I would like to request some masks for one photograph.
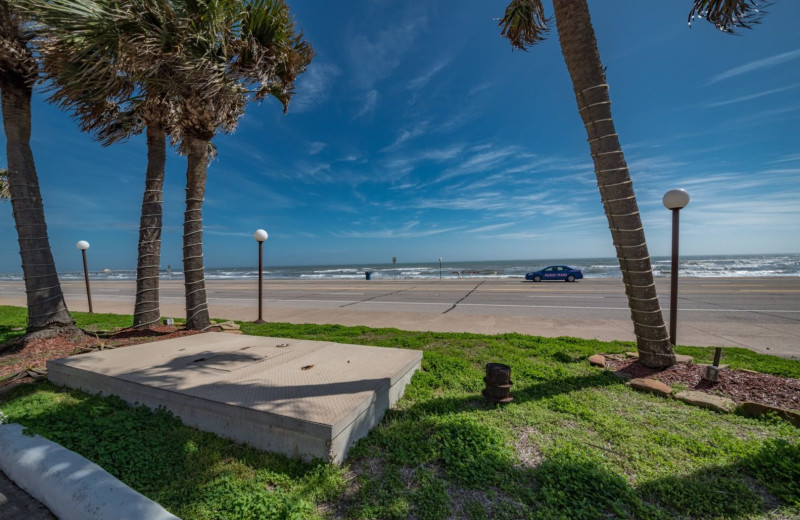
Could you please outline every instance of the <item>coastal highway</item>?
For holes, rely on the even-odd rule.
[[[545,336],[570,336],[608,340],[634,340],[633,329],[621,279],[584,279],[574,283],[558,282],[533,283],[518,279],[473,279],[453,280],[333,280],[317,281],[295,280],[264,280],[264,320],[298,323],[332,323],[419,330],[489,333],[517,332]],[[800,358],[800,277],[762,278],[686,278],[680,280],[677,336],[679,344],[705,346],[740,346],[771,354]],[[257,317],[257,280],[206,280],[206,289],[212,317],[251,320]],[[101,281],[91,285],[94,312],[132,313],[135,290],[134,281]],[[183,317],[183,286],[181,281],[162,279],[160,297],[163,316]],[[62,285],[70,309],[88,311],[84,282],[66,281]],[[2,281],[0,285],[0,305],[24,305],[24,286],[20,281]],[[658,278],[657,288],[665,318],[669,324],[669,278]]]

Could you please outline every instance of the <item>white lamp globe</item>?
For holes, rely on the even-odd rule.
[[[263,242],[267,240],[268,238],[268,232],[262,229],[259,229],[255,231],[254,236],[253,234],[254,238],[257,242]]]
[[[84,240],[83,240],[76,242],[76,248],[83,251],[88,250],[90,246],[89,242]]]
[[[674,189],[667,192],[663,197],[662,201],[665,207],[672,210],[684,208],[690,202],[690,197],[687,191],[683,189]]]

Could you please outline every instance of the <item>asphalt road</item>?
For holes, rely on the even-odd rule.
[[[263,316],[266,320],[302,323],[338,323],[346,325],[388,326],[411,330],[459,331],[482,333],[520,332],[545,336],[571,336],[602,339],[634,340],[623,284],[620,279],[585,279],[574,283],[558,282],[533,283],[515,279],[475,279],[438,281],[422,280],[340,280],[330,281],[268,280],[264,282]],[[800,358],[800,277],[778,278],[688,278],[680,280],[677,339],[679,344],[710,346],[743,346],[768,353]],[[257,280],[207,280],[207,294],[212,317],[251,320],[257,317]],[[136,283],[103,281],[92,283],[94,312],[132,313]],[[183,286],[181,281],[161,281],[162,316],[183,316]],[[71,281],[62,283],[69,307],[76,310],[88,310],[84,283]],[[0,282],[0,304],[24,305],[24,289],[21,282]],[[656,279],[665,319],[669,322],[669,279]]]

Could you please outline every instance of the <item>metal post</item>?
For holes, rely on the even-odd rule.
[[[90,288],[90,284],[88,272],[88,267],[87,262],[86,251],[85,249],[81,251],[82,253],[83,264],[85,276],[85,281],[87,293],[89,310],[89,313],[93,313],[92,302]]]
[[[679,213],[680,209],[672,209],[672,248],[671,271],[670,319],[670,338],[673,346],[677,346],[676,339],[677,315],[678,283],[679,244]]]
[[[254,323],[258,324],[265,323],[263,319],[263,278],[262,274],[263,270],[263,241],[259,241],[259,266],[258,273],[259,271],[258,290],[258,319]]]

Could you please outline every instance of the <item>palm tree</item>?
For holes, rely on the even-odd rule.
[[[67,310],[50,247],[42,199],[30,144],[31,124],[31,99],[33,86],[38,77],[39,69],[30,45],[33,35],[27,22],[8,0],[0,0],[0,90],[8,167],[8,185],[19,245],[26,290],[28,314],[27,333],[53,334],[65,328],[74,329],[74,322]]]
[[[182,15],[195,28],[203,27],[201,38],[198,34],[186,45],[188,69],[186,79],[178,82],[178,123],[182,151],[187,157],[187,179],[183,245],[187,328],[198,330],[206,329],[210,324],[205,290],[202,242],[202,211],[208,163],[214,152],[211,140],[219,130],[228,132],[233,130],[248,100],[259,101],[270,95],[279,100],[287,111],[296,77],[303,72],[313,57],[313,49],[295,30],[288,8],[282,0],[254,0],[246,2],[222,0],[214,4],[181,3]]]
[[[146,39],[147,34],[166,33],[172,29],[167,20],[154,15],[131,21],[130,11],[158,14],[149,1],[131,0],[123,5],[114,0],[19,0],[33,17],[42,24],[39,31],[44,70],[50,82],[50,100],[73,113],[83,131],[91,132],[105,147],[145,131],[148,157],[140,221],[137,267],[137,282],[133,326],[137,328],[146,327],[160,321],[159,287],[163,186],[166,155],[166,137],[170,127],[171,101],[166,91],[173,65],[169,60],[175,53],[175,42],[172,38]]]
[[[579,112],[584,122],[602,201],[622,273],[636,337],[640,361],[648,367],[664,367],[674,364],[675,357],[656,291],[647,245],[632,182],[613,121],[606,77],[600,58],[586,0],[552,0],[562,53],[571,78]],[[541,0],[513,0],[508,6],[500,23],[502,35],[509,39],[514,48],[524,50],[542,40],[547,29],[547,21]],[[731,31],[733,27],[746,27],[757,22],[760,0],[695,0],[689,21],[695,16],[702,16],[722,30]]]

